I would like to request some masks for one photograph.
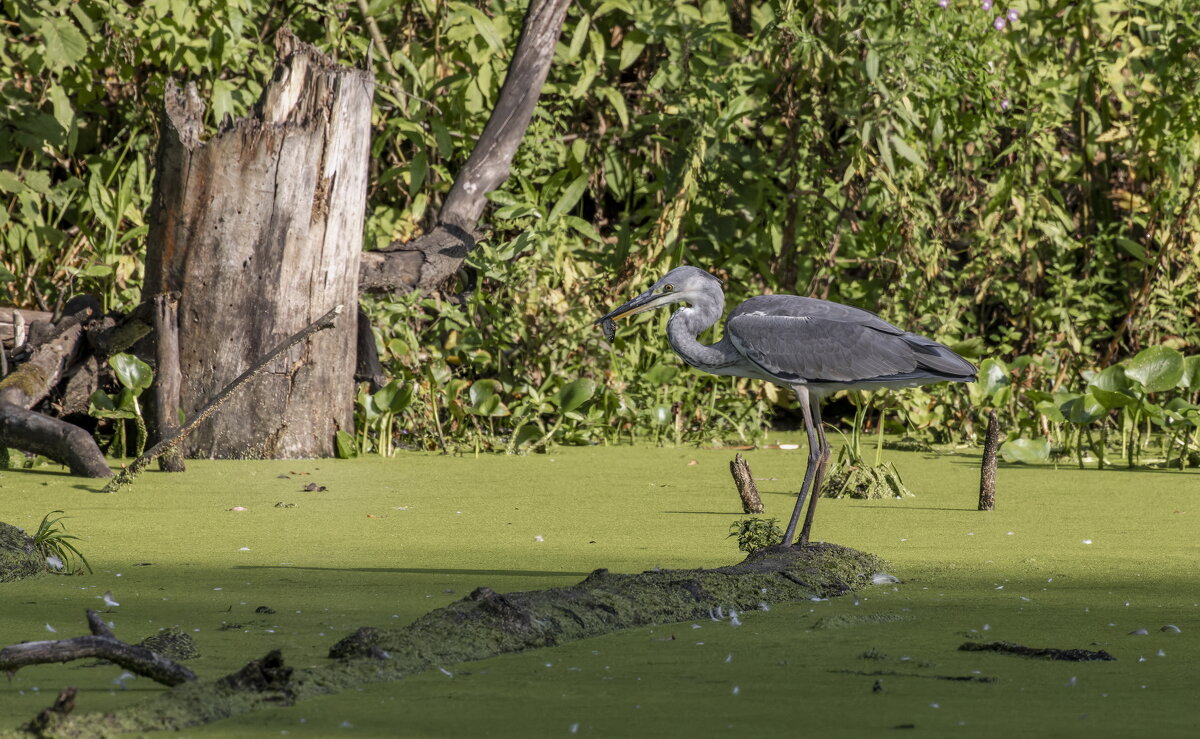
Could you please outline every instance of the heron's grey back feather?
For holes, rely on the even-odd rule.
[[[974,379],[976,368],[944,346],[930,339],[907,332],[862,309],[802,296],[776,295],[751,298],[732,311],[726,323],[726,333],[732,343],[748,360],[778,381],[819,385],[823,384],[894,383],[901,384]]]

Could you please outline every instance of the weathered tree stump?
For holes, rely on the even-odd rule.
[[[730,463],[730,470],[743,505],[743,512],[749,514],[760,514],[764,512],[764,507],[751,473],[749,464],[741,454],[737,453]]]
[[[224,122],[215,138],[200,142],[204,107],[193,86],[168,85],[148,243],[145,288],[146,293],[178,292],[178,359],[181,381],[179,405],[187,416],[194,413],[274,345],[336,305],[356,304],[368,167],[370,124],[374,79],[368,71],[342,67],[284,30],[276,38],[278,60],[274,77],[249,117]],[[352,429],[356,334],[353,310],[341,316],[341,326],[294,347],[187,440],[185,456],[221,458],[332,456],[335,431]]]

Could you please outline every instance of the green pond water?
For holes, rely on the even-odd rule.
[[[183,731],[183,736],[621,737],[815,734],[838,737],[907,734],[925,736],[1200,736],[1200,544],[1200,473],[1001,467],[995,512],[977,512],[978,455],[886,452],[917,497],[888,501],[821,500],[813,538],[869,551],[886,559],[901,583],[869,587],[852,596],[740,613],[740,627],[727,618],[636,629],[593,640],[436,670],[401,682],[379,684]],[[146,472],[133,487],[112,496],[97,493],[103,483],[72,478],[52,468],[0,473],[0,519],[32,531],[46,512],[63,508],[95,575],[53,576],[0,585],[0,644],[85,634],[84,609],[101,608],[108,591],[120,605],[106,609],[118,636],[132,642],[173,625],[192,634],[202,655],[185,663],[204,678],[225,674],[277,647],[294,667],[322,664],[330,644],[362,625],[401,625],[484,584],[500,592],[574,584],[598,566],[617,572],[720,566],[742,558],[726,532],[741,510],[728,473],[732,450],[645,447],[561,448],[547,455],[458,457],[411,453],[388,459],[189,463],[185,475]],[[122,669],[72,663],[25,668],[0,685],[0,730],[14,728],[48,705],[63,686],[78,686],[77,711],[110,711],[164,689],[144,678],[119,680]],[[804,449],[746,452],[770,515],[788,516],[805,462]],[[1104,649],[1115,662],[1057,662],[957,650],[963,642],[1000,640],[1036,647]]]

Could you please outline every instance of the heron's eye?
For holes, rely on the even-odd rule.
[[[664,293],[669,293],[673,291],[674,290],[674,286],[670,284],[663,286],[662,291]]]

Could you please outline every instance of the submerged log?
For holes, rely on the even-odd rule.
[[[275,651],[218,680],[189,682],[140,703],[103,714],[74,714],[55,725],[56,737],[99,737],[116,733],[180,729],[262,709],[290,705],[304,699],[351,689],[364,684],[399,680],[410,675],[503,654],[556,645],[636,627],[714,617],[718,609],[752,610],[764,603],[773,604],[840,595],[870,584],[872,575],[886,567],[876,556],[829,544],[818,544],[803,548],[777,546],[752,554],[741,564],[711,569],[656,571],[627,575],[597,570],[576,586],[501,595],[484,586],[457,602],[431,612],[408,626],[396,628],[365,627],[334,645],[329,654],[338,661],[313,668],[288,668],[281,654]]]
[[[249,117],[224,124],[215,138],[200,142],[204,107],[192,84],[182,91],[168,83],[147,252],[146,291],[179,293],[178,320],[179,368],[182,378],[180,405],[189,417],[273,345],[311,321],[330,306],[355,302],[367,185],[370,126],[374,81],[370,72],[341,66],[283,29],[276,37],[278,59],[275,75]],[[356,333],[353,313],[342,316],[340,330],[325,332],[294,348],[187,441],[184,455],[216,458],[333,456],[335,431],[352,428]]]

